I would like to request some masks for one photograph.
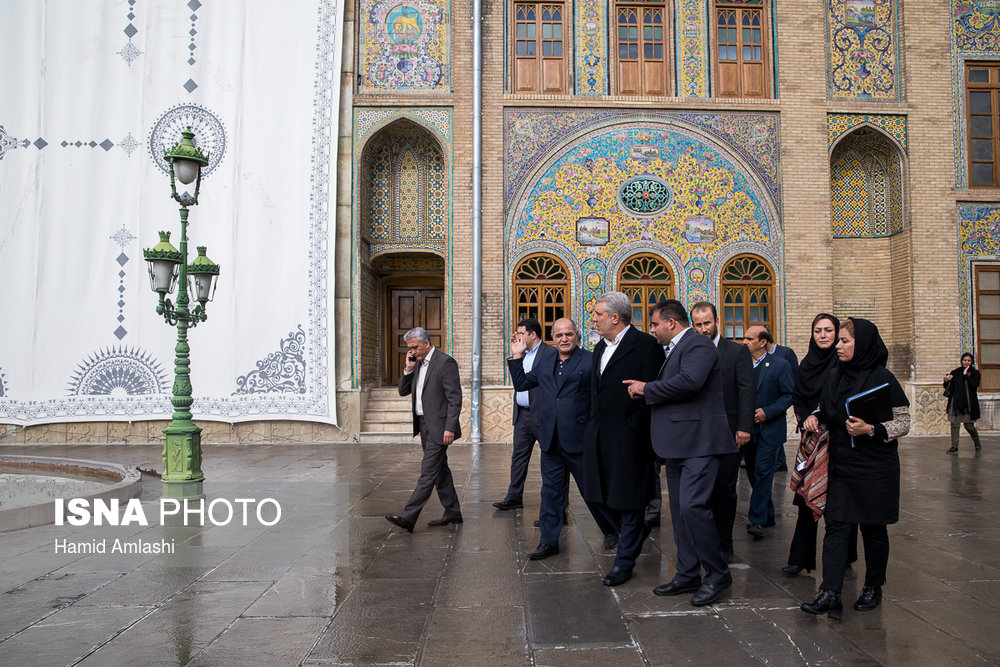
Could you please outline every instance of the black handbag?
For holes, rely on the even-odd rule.
[[[953,393],[954,381],[948,383],[948,385],[944,388],[943,395],[946,399],[952,397]]]

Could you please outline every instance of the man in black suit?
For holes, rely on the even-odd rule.
[[[742,448],[750,442],[754,423],[755,401],[755,379],[752,363],[748,349],[743,345],[722,337],[719,331],[717,311],[714,304],[702,301],[691,306],[691,323],[696,332],[708,337],[716,346],[719,356],[724,405],[730,430],[738,447]],[[737,488],[741,455],[738,450],[721,456],[719,470],[710,503],[720,540],[720,549],[727,562],[733,562],[733,530],[738,504]]]
[[[526,391],[515,391],[513,410],[513,449],[511,459],[510,484],[503,500],[494,502],[493,506],[501,511],[523,507],[523,491],[534,443],[539,440],[538,433],[540,412],[537,403],[537,388]],[[552,347],[542,342],[542,330],[539,322],[534,318],[526,318],[518,322],[516,331],[512,338],[512,345],[515,338],[523,342],[525,350],[522,357],[523,371],[530,372],[535,364],[543,364],[555,357],[555,351]]]
[[[432,346],[426,329],[415,327],[402,336],[409,350],[398,390],[401,396],[412,395],[413,435],[420,435],[423,454],[418,482],[402,513],[398,516],[386,515],[388,521],[411,532],[422,509],[435,487],[444,510],[443,517],[427,522],[431,527],[463,522],[458,498],[447,459],[447,448],[461,433],[459,418],[462,402],[461,386],[458,367],[455,359]]]
[[[772,340],[768,347],[768,353],[784,360],[788,363],[792,373],[793,378],[796,376],[799,363],[797,356],[793,349],[789,347],[777,344],[772,335]],[[783,446],[778,448],[777,455],[777,463],[776,470],[781,471],[787,471],[787,465],[786,454]],[[765,326],[769,334],[771,334],[769,328]]]
[[[736,445],[727,425],[718,352],[711,342],[690,328],[687,312],[678,300],[666,300],[653,307],[650,329],[660,344],[669,346],[666,359],[653,382],[627,381],[629,394],[643,399],[652,409],[652,443],[656,454],[664,460],[677,557],[675,574],[671,581],[654,589],[656,595],[674,595],[692,591],[691,603],[697,606],[712,604],[720,598],[732,582],[728,567],[720,552],[719,539],[710,504],[721,457],[737,450]]]
[[[613,566],[602,580],[605,586],[617,586],[629,579],[648,532],[643,520],[644,509],[653,494],[653,454],[650,442],[649,411],[644,402],[631,399],[624,380],[653,380],[664,358],[663,350],[653,337],[631,326],[632,306],[631,299],[622,292],[609,292],[598,298],[590,322],[602,337],[594,349],[590,374],[591,386],[591,403],[583,450],[584,484],[581,490],[585,500],[592,503],[609,518],[619,535],[616,557]]]
[[[767,328],[756,324],[745,331],[744,342],[750,352],[756,378],[756,399],[754,439],[757,448],[752,470],[748,459],[747,470],[753,487],[748,514],[747,532],[757,540],[764,538],[764,527],[774,523],[774,507],[772,499],[772,489],[778,449],[783,447],[787,437],[786,413],[792,402],[794,379],[788,364],[783,359],[767,353],[767,347],[773,341]]]
[[[540,413],[538,438],[540,449],[540,466],[542,482],[541,506],[539,518],[540,542],[537,548],[527,555],[529,559],[538,560],[559,553],[558,541],[566,511],[569,474],[575,479],[578,488],[582,488],[582,446],[590,405],[590,376],[592,353],[577,346],[576,324],[571,319],[562,318],[553,323],[552,336],[557,353],[536,362],[529,372],[524,371],[523,356],[527,345],[516,336],[511,339],[511,357],[508,362],[513,384],[518,391],[530,390],[538,392],[533,396],[533,409]],[[592,514],[604,533],[611,534],[614,530],[610,521],[588,503]]]

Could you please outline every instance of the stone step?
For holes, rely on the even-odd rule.
[[[414,437],[411,430],[406,432],[360,432],[359,437],[360,443],[365,444],[394,443],[413,443]]]
[[[362,424],[361,432],[408,432],[412,433],[412,420],[402,421],[371,421],[365,420]]]
[[[402,397],[398,400],[389,400],[383,399],[369,400],[367,404],[367,410],[407,410],[411,409],[411,401],[409,397]]]
[[[404,409],[395,408],[383,409],[385,408],[375,409],[369,408],[366,412],[364,419],[366,421],[412,421],[412,413],[408,406]]]
[[[392,397],[399,398],[398,389],[395,385],[390,387],[382,387],[370,388],[369,393],[370,399]]]

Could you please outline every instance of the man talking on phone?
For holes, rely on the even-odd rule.
[[[447,459],[447,448],[457,438],[462,437],[459,419],[462,403],[461,386],[457,362],[451,357],[433,346],[425,329],[417,327],[408,331],[403,337],[408,349],[404,371],[397,390],[401,396],[412,395],[413,435],[420,434],[423,453],[419,480],[401,515],[385,515],[388,521],[411,533],[420,513],[435,487],[444,510],[443,517],[427,522],[430,527],[442,526],[463,521],[457,494]]]

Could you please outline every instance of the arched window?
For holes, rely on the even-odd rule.
[[[628,259],[621,267],[618,277],[618,289],[630,297],[632,304],[632,324],[643,331],[649,332],[649,311],[651,307],[664,300],[673,298],[673,275],[667,263],[661,258],[651,254],[639,254]]]
[[[723,269],[721,279],[723,334],[726,338],[741,341],[747,328],[757,325],[765,325],[774,333],[774,283],[773,272],[765,262],[755,256],[742,255],[732,259]]]
[[[547,254],[535,254],[524,258],[517,266],[514,272],[514,325],[522,319],[532,317],[540,322],[545,340],[551,341],[551,327],[556,320],[563,317],[570,317],[569,302],[570,284],[568,271],[563,263],[555,257]]]

